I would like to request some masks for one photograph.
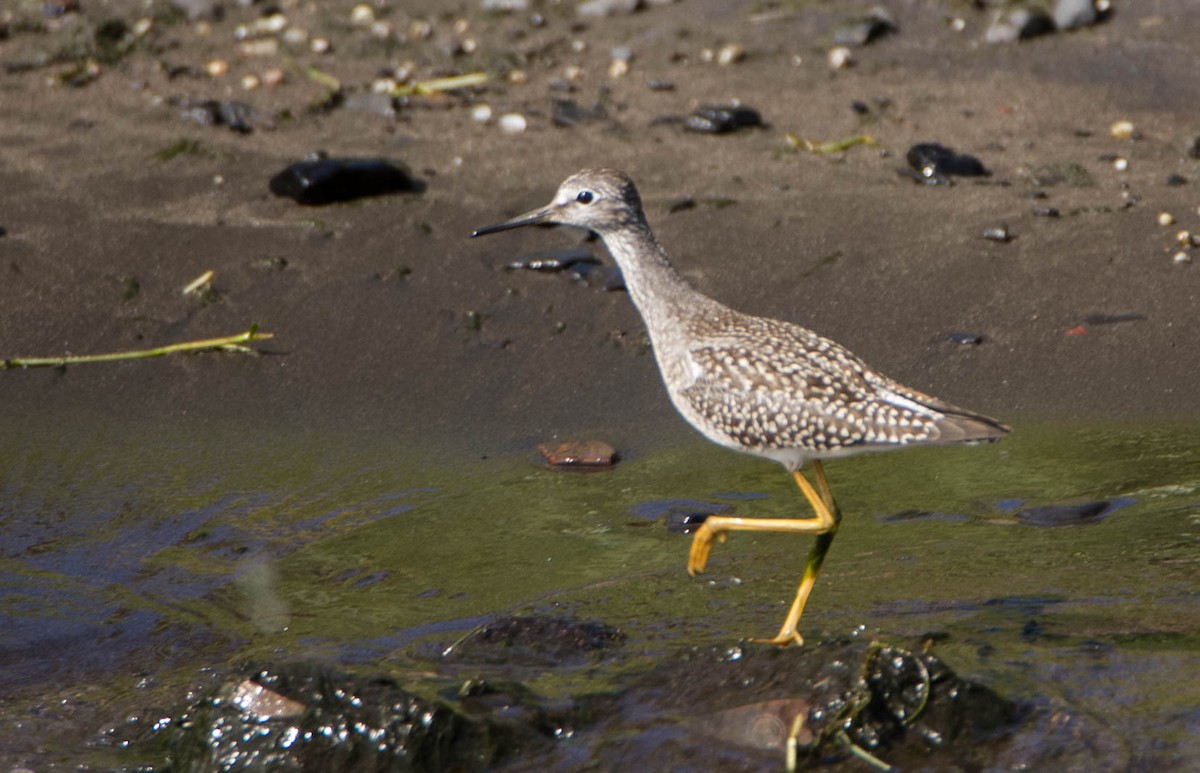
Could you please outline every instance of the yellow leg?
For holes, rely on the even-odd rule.
[[[784,646],[804,643],[796,628],[827,553],[839,526],[841,518],[820,461],[814,460],[812,464],[817,487],[813,487],[800,471],[793,472],[794,479],[814,511],[816,517],[808,519],[750,519],[727,516],[709,516],[695,533],[688,560],[688,572],[694,576],[704,570],[714,541],[724,541],[728,531],[767,531],[816,534],[817,539],[806,561],[805,570],[794,600],[783,625],[775,637],[760,641]]]

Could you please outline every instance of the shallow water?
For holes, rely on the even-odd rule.
[[[635,505],[680,497],[734,505],[745,516],[786,516],[803,512],[803,499],[779,467],[694,441],[669,449],[628,449],[615,469],[587,475],[540,468],[533,452],[515,451],[479,458],[368,433],[260,432],[212,424],[159,430],[109,426],[72,436],[42,428],[0,437],[0,728],[0,764],[130,764],[126,754],[95,741],[100,730],[149,705],[173,706],[231,664],[251,659],[317,658],[352,667],[401,673],[432,668],[426,658],[493,615],[530,610],[603,621],[623,628],[639,658],[776,631],[812,540],[798,536],[736,534],[715,549],[706,574],[693,580],[683,570],[689,539],[638,515]],[[1200,457],[1194,450],[1198,426],[1025,426],[1000,445],[859,457],[827,466],[846,518],[801,626],[806,635],[861,633],[874,637],[940,634],[939,654],[956,669],[1012,698],[1085,713],[1111,729],[1114,760],[1169,769],[1200,758],[1200,687],[1193,678],[1200,656]],[[1024,524],[1018,516],[1025,507],[1103,499],[1129,502],[1095,524],[1049,528]],[[532,685],[545,694],[598,686],[622,667],[544,678]]]

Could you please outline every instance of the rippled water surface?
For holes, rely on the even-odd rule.
[[[422,658],[497,613],[559,610],[622,627],[639,653],[775,633],[812,541],[801,536],[736,534],[715,549],[706,575],[692,580],[684,570],[688,541],[634,508],[654,500],[691,499],[730,505],[749,517],[803,513],[803,499],[779,467],[695,442],[667,450],[629,451],[615,469],[587,475],[542,469],[529,451],[467,457],[373,434],[248,431],[208,425],[155,430],[111,426],[71,434],[49,427],[0,437],[0,764],[130,764],[124,753],[97,740],[100,730],[149,705],[171,705],[231,664],[257,658],[305,657],[390,672],[421,668]],[[1200,491],[1197,426],[1045,426],[1025,427],[995,447],[924,450],[831,462],[827,469],[846,518],[801,626],[809,637],[864,629],[873,637],[945,633],[939,653],[960,672],[1014,698],[1086,711],[1111,728],[1116,759],[1172,766],[1200,756]],[[1049,527],[1028,524],[1027,508],[1108,500],[1114,505],[1086,524]],[[548,693],[571,685],[534,684]]]

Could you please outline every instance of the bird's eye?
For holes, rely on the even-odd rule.
[[[590,204],[594,198],[593,192],[586,190],[579,192],[576,198],[576,201],[583,204]]]

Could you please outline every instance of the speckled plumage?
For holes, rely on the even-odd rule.
[[[695,532],[688,568],[693,575],[703,569],[713,544],[728,531],[784,531],[818,535],[795,598],[779,635],[768,641],[783,645],[803,642],[796,626],[841,518],[819,461],[823,459],[908,446],[997,440],[1010,430],[1000,423],[904,386],[874,371],[848,349],[797,324],[740,313],[695,290],[677,273],[647,224],[636,187],[626,174],[613,170],[598,169],[579,172],[562,183],[550,205],[475,233],[479,235],[539,223],[556,223],[588,228],[599,235],[622,271],[630,296],[644,319],[670,399],[682,416],[705,437],[723,446],[777,461],[789,469],[817,515],[809,519],[750,519],[733,516],[711,516]],[[815,489],[798,470],[811,461],[817,484]]]

